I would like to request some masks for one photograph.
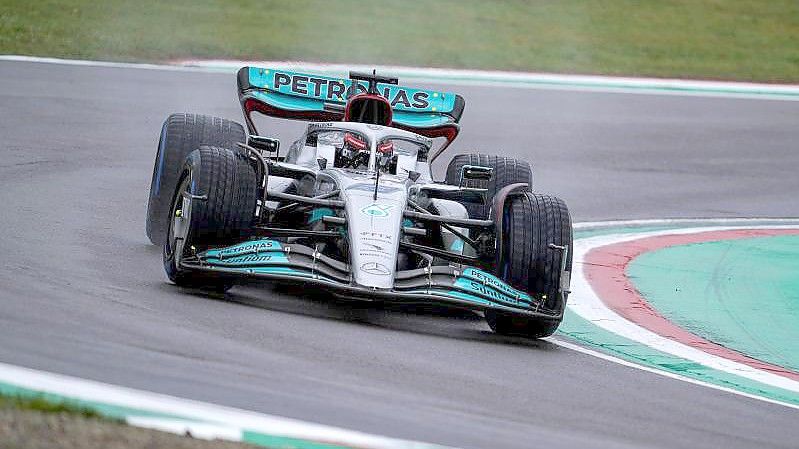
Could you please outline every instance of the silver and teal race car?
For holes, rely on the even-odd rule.
[[[527,162],[484,154],[460,154],[450,160],[443,183],[433,180],[431,165],[457,136],[465,102],[458,94],[397,86],[397,79],[353,72],[348,80],[264,68],[244,67],[238,72],[238,89],[246,126],[220,118],[185,113],[169,115],[162,128],[153,173],[147,215],[147,235],[154,244],[163,245],[163,261],[168,278],[179,286],[222,291],[253,278],[316,286],[346,299],[440,305],[481,311],[497,333],[537,338],[552,334],[560,323],[569,291],[572,231],[569,213],[563,200],[533,192],[531,168]],[[259,134],[252,118],[253,111],[273,117],[310,121],[303,135],[282,152],[279,139]],[[444,143],[436,148],[434,138],[443,138]]]

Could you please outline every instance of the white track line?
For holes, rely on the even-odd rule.
[[[86,401],[96,402],[150,412],[174,415],[220,426],[198,426],[208,434],[225,435],[235,435],[235,429],[244,429],[265,434],[364,448],[385,449],[444,449],[444,446],[389,438],[345,429],[222,406],[93,381],[0,363],[0,382],[28,389]],[[174,420],[168,419],[149,419],[135,418],[130,422],[147,424],[167,430],[175,428]]]
[[[722,386],[702,381],[671,372],[650,367],[638,364],[572,343],[553,337],[549,337],[544,339],[556,345],[578,352],[628,367],[655,374],[669,378],[738,395],[799,410],[799,405],[787,403]]]
[[[644,94],[723,97],[732,98],[751,98],[793,100],[799,100],[799,85],[787,85],[756,83],[677,79],[623,77],[479,70],[435,68],[423,68],[387,65],[330,64],[294,61],[202,60],[185,60],[176,63],[186,66],[236,70],[243,66],[272,67],[300,71],[320,72],[340,76],[346,76],[350,70],[359,71],[370,71],[374,69],[384,73],[389,73],[399,77],[456,84],[466,84],[552,90],[568,90]]]
[[[53,58],[47,57],[23,56],[17,55],[0,55],[0,61],[37,63],[72,66],[101,67],[131,69],[169,71],[192,72],[219,72],[219,70],[213,70],[209,68],[193,67],[173,65],[152,64],[144,63],[131,63],[104,61]]]
[[[685,218],[661,219],[612,220],[574,223],[572,227],[576,230],[584,230],[628,227],[659,226],[692,225],[698,226],[703,225],[711,226],[712,225],[756,225],[760,224],[787,225],[795,224],[799,225],[799,218],[736,218]]]
[[[67,65],[177,71],[222,72],[230,73],[245,65],[254,65],[279,68],[310,71],[345,76],[349,70],[363,71],[375,69],[404,78],[441,83],[531,89],[585,91],[630,94],[671,95],[770,100],[799,101],[799,85],[791,85],[675,79],[620,77],[474,70],[406,67],[400,66],[327,64],[290,61],[190,60],[168,65],[66,59],[13,55],[0,55],[0,61],[13,61]]]

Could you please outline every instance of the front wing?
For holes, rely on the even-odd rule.
[[[329,290],[337,296],[357,299],[417,303],[430,303],[447,305],[476,310],[495,309],[549,319],[561,319],[561,315],[552,313],[541,306],[546,298],[536,298],[514,288],[490,273],[471,267],[459,269],[449,266],[442,266],[400,271],[396,273],[393,289],[377,289],[357,285],[352,282],[349,265],[328,257],[304,245],[285,243],[270,239],[258,239],[223,248],[212,249],[182,258],[180,262],[182,269],[211,272],[221,276],[268,279],[302,284],[307,283]]]

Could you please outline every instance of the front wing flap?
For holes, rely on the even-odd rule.
[[[375,289],[356,285],[352,280],[350,267],[346,264],[326,256],[304,245],[280,242],[272,239],[260,239],[237,244],[232,246],[204,251],[181,259],[181,265],[184,269],[214,272],[219,275],[225,275],[268,279],[298,283],[309,283],[329,290],[338,296],[369,300],[380,300],[406,302],[426,302],[451,305],[475,310],[494,309],[510,311],[527,315],[558,319],[560,315],[552,313],[542,307],[545,298],[536,298],[514,288],[490,273],[471,267],[460,269],[450,266],[438,266],[397,272],[393,289]]]

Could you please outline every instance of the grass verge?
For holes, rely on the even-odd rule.
[[[120,420],[106,417],[90,409],[69,402],[53,401],[39,396],[31,397],[0,394],[0,449],[61,449],[65,448],[100,449],[246,449],[255,447],[248,444],[215,440],[211,441],[200,440],[185,436],[129,426]]]
[[[157,61],[186,58],[275,59],[554,72],[788,82],[799,82],[799,4],[794,0],[670,0],[572,0],[487,2],[482,0],[421,0],[404,2],[347,0],[242,1],[228,2],[213,0],[136,1],[44,0],[36,1],[0,0],[0,53],[127,61]]]
[[[9,395],[0,395],[0,409],[14,409],[39,412],[44,413],[62,413],[89,418],[106,419],[110,421],[120,421],[114,419],[103,417],[95,411],[89,408],[67,402],[58,402],[49,400],[39,396],[33,397],[29,397]]]

